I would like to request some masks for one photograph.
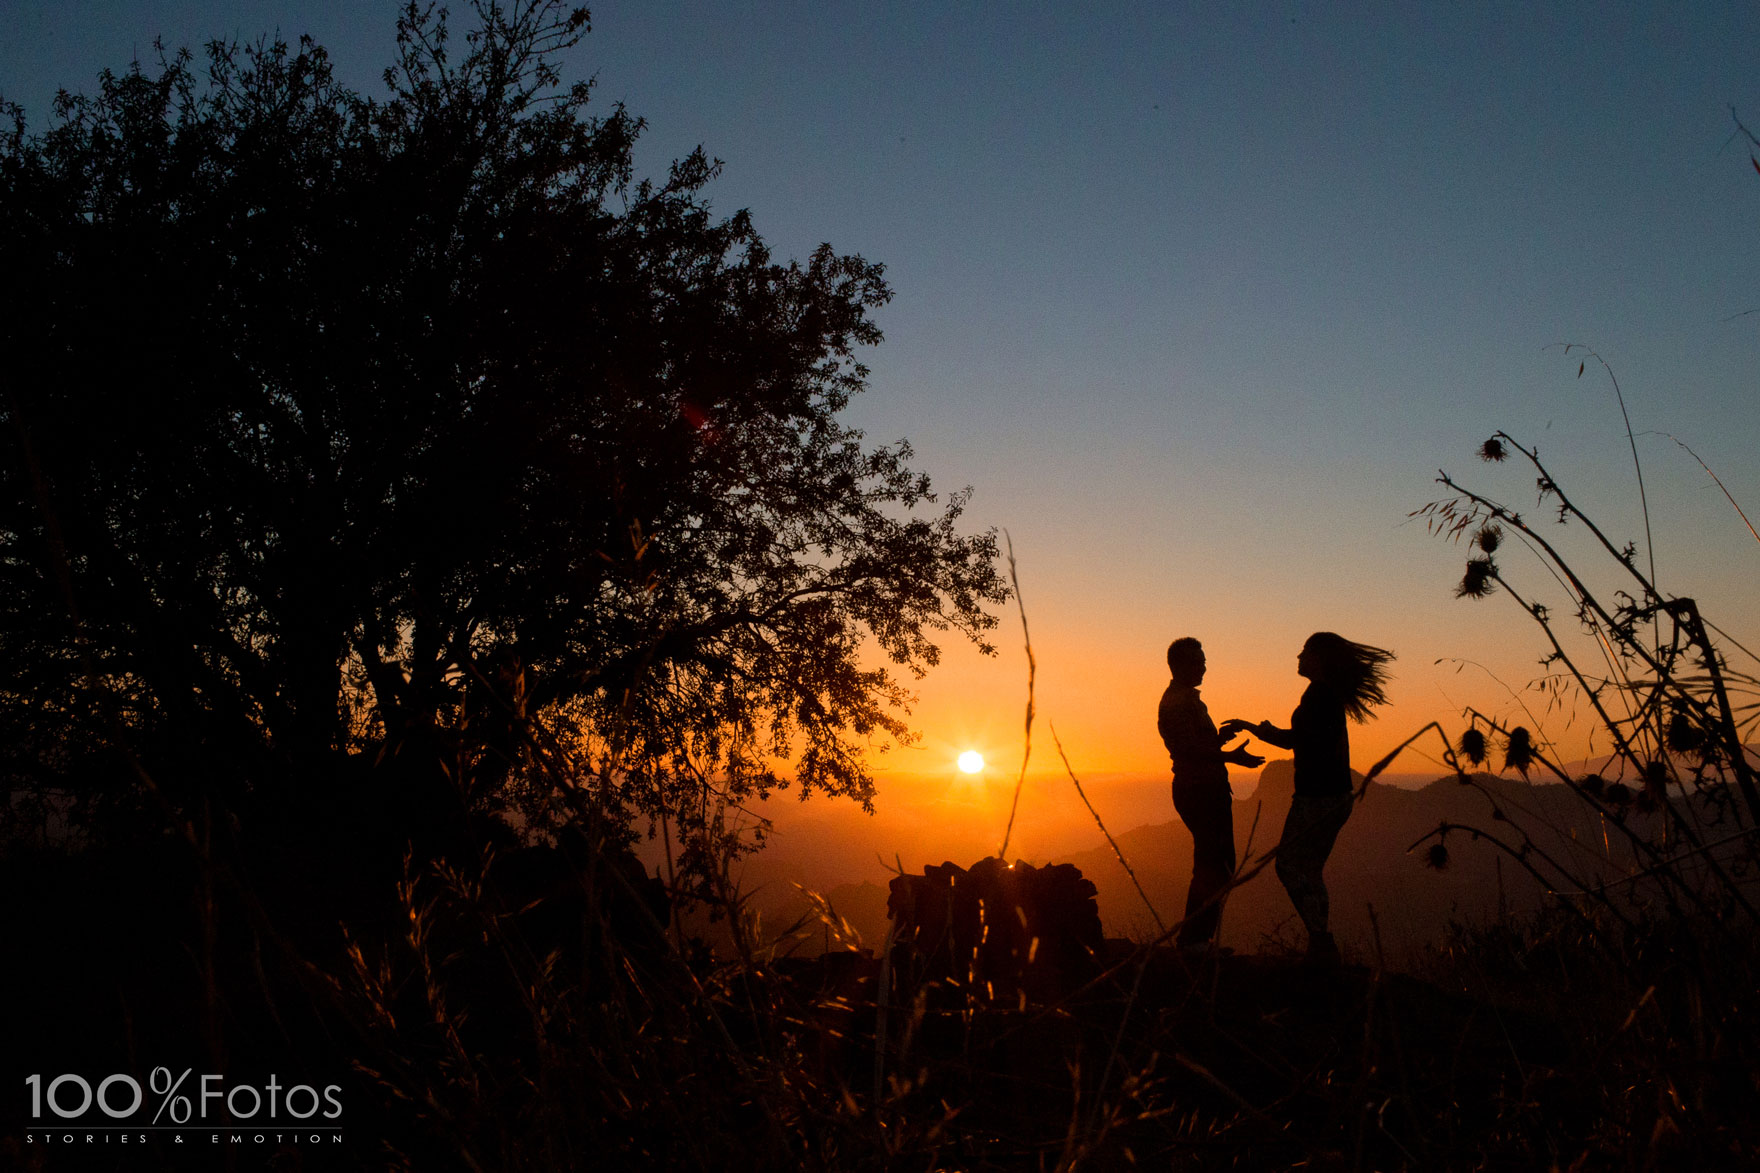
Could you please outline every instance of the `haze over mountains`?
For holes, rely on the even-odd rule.
[[[1443,822],[1468,824],[1518,845],[1517,824],[1533,836],[1534,845],[1599,884],[1628,876],[1633,852],[1620,829],[1562,785],[1478,775],[1483,791],[1446,776],[1422,786],[1372,784],[1343,831],[1326,869],[1336,933],[1348,952],[1366,958],[1374,950],[1371,905],[1388,963],[1406,963],[1441,936],[1451,917],[1471,921],[1493,917],[1501,904],[1519,912],[1537,906],[1546,888],[1520,864],[1487,842],[1457,831],[1448,835],[1449,863],[1441,870],[1426,865],[1424,849],[1407,850]],[[744,862],[740,879],[773,933],[809,909],[796,884],[822,893],[872,947],[885,938],[887,884],[896,865],[911,873],[946,859],[966,866],[995,851],[1001,835],[992,802],[962,801],[957,794],[905,810],[878,809],[873,819],[850,820],[827,808],[787,820],[771,847]],[[1144,939],[1158,932],[1144,895],[1167,925],[1181,914],[1191,867],[1191,839],[1173,813],[1164,783],[1157,790],[1163,820],[1112,830],[1144,891],[1140,894],[1089,818],[1087,835],[1022,811],[1008,855],[1038,863],[1074,863],[1095,883],[1107,935]],[[1269,867],[1230,896],[1220,942],[1243,953],[1300,947],[1304,935],[1282,887]],[[1264,766],[1256,787],[1235,801],[1236,846],[1245,861],[1275,844],[1293,795],[1293,763],[1283,759]],[[1125,804],[1122,783],[1112,805],[1154,811],[1147,787],[1134,785]],[[1646,833],[1659,816],[1632,812],[1627,824]],[[801,947],[811,952],[825,945],[825,934],[817,926]],[[1103,817],[1108,817],[1103,783],[1088,789]],[[1494,803],[1514,822],[1496,819]],[[1049,842],[1061,830],[1066,843]]]

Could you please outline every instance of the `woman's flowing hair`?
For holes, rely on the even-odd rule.
[[[1384,687],[1387,682],[1386,666],[1396,657],[1390,651],[1348,640],[1332,632],[1317,632],[1308,639],[1304,650],[1311,653],[1315,679],[1337,694],[1349,716],[1360,723],[1366,721],[1371,714],[1371,707],[1387,703]]]

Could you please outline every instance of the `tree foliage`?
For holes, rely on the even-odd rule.
[[[90,818],[184,817],[199,801],[237,812],[279,809],[318,786],[439,788],[479,812],[572,787],[619,825],[646,812],[708,826],[706,798],[765,791],[791,776],[802,789],[870,800],[865,746],[906,737],[904,677],[933,665],[943,632],[980,640],[1003,593],[992,535],[961,530],[962,494],[938,502],[905,443],[874,446],[838,418],[867,375],[856,354],[881,339],[871,312],[890,297],[880,265],[821,246],[804,263],[774,260],[745,212],[717,219],[704,195],[719,166],[700,152],[673,164],[663,182],[635,179],[631,151],[643,124],[620,107],[588,115],[589,84],[562,85],[557,60],[587,32],[586,14],[551,1],[481,2],[462,45],[432,7],[405,9],[383,99],[343,87],[315,43],[210,44],[204,77],[186,51],[102,80],[96,97],[61,96],[49,129],[33,135],[18,110],[0,148],[0,345],[6,356],[0,486],[0,709],[8,786],[77,794]]]

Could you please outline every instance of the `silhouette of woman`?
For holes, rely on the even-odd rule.
[[[1337,944],[1329,930],[1329,901],[1323,878],[1323,867],[1353,806],[1347,717],[1363,723],[1370,715],[1371,706],[1385,704],[1386,665],[1394,659],[1390,651],[1349,641],[1332,632],[1317,632],[1307,640],[1297,660],[1297,672],[1311,682],[1285,730],[1266,721],[1253,724],[1235,718],[1225,722],[1220,731],[1226,737],[1243,730],[1272,745],[1294,751],[1295,794],[1278,846],[1275,868],[1306,928],[1309,960],[1330,964],[1338,960]]]

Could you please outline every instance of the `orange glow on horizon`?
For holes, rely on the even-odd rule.
[[[1084,782],[1104,775],[1129,775],[1165,784],[1171,767],[1156,726],[1157,705],[1168,683],[1163,645],[1119,634],[1101,642],[1057,631],[1041,636],[1036,628],[1037,673],[1028,775],[1044,774],[1065,787],[1069,770]],[[879,775],[919,778],[933,788],[946,785],[936,775],[963,784],[986,780],[1012,793],[1025,747],[1026,664],[1021,649],[1002,643],[997,656],[988,658],[950,640],[940,664],[916,685],[917,701],[906,719],[920,738],[869,762]],[[1307,682],[1294,671],[1299,640],[1256,640],[1217,638],[1201,694],[1216,724],[1232,717],[1286,726]],[[1394,704],[1366,724],[1350,726],[1353,763],[1362,770],[1414,731],[1413,720]],[[1270,760],[1287,756],[1286,752],[1249,737],[1247,747]],[[1236,790],[1248,789],[1259,771],[1233,768]],[[1429,766],[1412,751],[1397,768],[1423,772]],[[982,768],[971,772],[958,763],[966,752],[980,755]]]

